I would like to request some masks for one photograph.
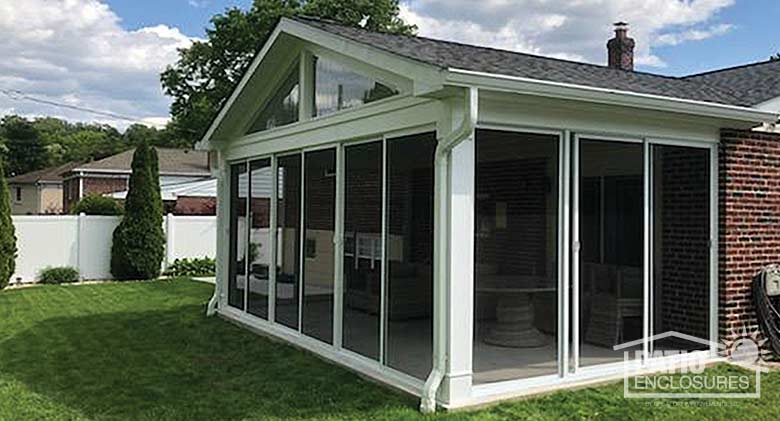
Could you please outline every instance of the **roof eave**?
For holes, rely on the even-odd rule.
[[[770,123],[778,121],[779,113],[758,109],[648,94],[534,79],[521,77],[450,68],[445,82],[453,85],[476,86],[493,90],[557,98],[615,105],[693,115],[754,123]]]

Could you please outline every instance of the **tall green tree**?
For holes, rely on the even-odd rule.
[[[206,30],[206,40],[193,43],[189,48],[180,50],[178,61],[161,73],[161,82],[165,93],[174,98],[170,110],[172,118],[170,126],[178,138],[187,139],[191,144],[200,139],[218,111],[220,105],[228,96],[275,25],[279,18],[303,15],[331,19],[348,25],[357,26],[363,23],[367,29],[394,33],[413,34],[417,28],[407,24],[399,17],[399,0],[255,0],[246,12],[234,7],[211,18],[211,27]]]
[[[114,231],[111,253],[111,271],[116,279],[151,279],[159,276],[165,247],[165,238],[162,226],[163,218],[160,200],[159,183],[155,168],[156,151],[148,146],[147,142],[142,142],[134,151],[129,187],[125,202],[125,215]]]
[[[0,290],[7,286],[11,277],[15,271],[15,261],[17,254],[15,230],[11,217],[11,208],[9,191],[6,180],[1,170],[0,173]],[[0,162],[1,167],[3,162]]]
[[[0,141],[3,145],[3,152],[6,164],[4,169],[7,176],[12,176],[22,174],[48,166],[50,161],[47,149],[38,132],[31,122],[21,117],[11,115],[4,117],[0,123]]]

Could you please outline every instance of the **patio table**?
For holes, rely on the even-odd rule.
[[[511,276],[491,275],[481,277],[476,288],[477,292],[497,295],[497,303],[496,314],[497,322],[495,326],[488,330],[483,339],[485,343],[504,347],[523,348],[533,348],[545,346],[550,340],[534,326],[534,315],[533,294],[556,291],[556,287],[550,287],[548,279],[536,276]]]

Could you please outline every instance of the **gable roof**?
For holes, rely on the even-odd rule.
[[[200,175],[206,176],[210,175],[207,152],[188,149],[156,148],[158,154],[160,174],[165,174],[169,175],[173,174]],[[80,165],[70,171],[97,172],[113,172],[130,173],[132,170],[132,160],[135,149],[131,149],[105,158]]]
[[[196,146],[198,150],[214,148],[215,143],[246,134],[241,131],[252,114],[246,110],[259,104],[257,91],[267,95],[268,87],[276,84],[272,80],[279,72],[278,66],[295,58],[297,53],[309,44],[331,50],[349,59],[379,68],[383,71],[410,80],[412,96],[434,98],[448,87],[472,87],[568,100],[605,104],[712,118],[752,125],[778,121],[778,113],[755,107],[727,86],[710,84],[690,78],[665,76],[635,71],[625,71],[604,66],[420,37],[376,32],[320,19],[301,16],[281,19],[256,54],[231,93],[221,104],[218,112]]]
[[[46,182],[51,183],[61,183],[63,179],[62,174],[74,169],[79,164],[76,162],[68,162],[68,163],[57,166],[41,169],[16,176],[8,179],[8,183],[19,184],[33,184]]]
[[[780,60],[770,60],[761,62],[748,64],[729,68],[716,70],[688,76],[684,79],[731,90],[738,97],[741,102],[751,105],[757,105],[780,96]]]
[[[330,21],[305,17],[295,17],[293,20],[338,36],[406,58],[443,69],[457,69],[608,89],[737,106],[752,106],[729,89],[721,86],[713,86],[696,80],[658,75],[643,72],[619,70],[600,65],[571,61],[535,55],[415,36],[400,35],[370,31],[365,29],[347,26]]]

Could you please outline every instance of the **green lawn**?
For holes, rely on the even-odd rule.
[[[308,354],[279,343],[272,342],[216,318],[205,318],[203,310],[213,288],[209,285],[185,280],[74,286],[45,286],[0,292],[0,420],[34,420],[97,419],[135,420],[306,419],[422,419],[416,409],[417,400],[367,382],[346,370],[328,364]],[[775,419],[780,401],[780,373],[764,375],[762,400],[714,401],[715,406],[653,406],[648,401],[622,399],[622,383],[600,388],[559,393],[535,399],[503,404],[479,411],[437,414],[434,419],[624,419]],[[714,370],[734,370],[724,366]]]

